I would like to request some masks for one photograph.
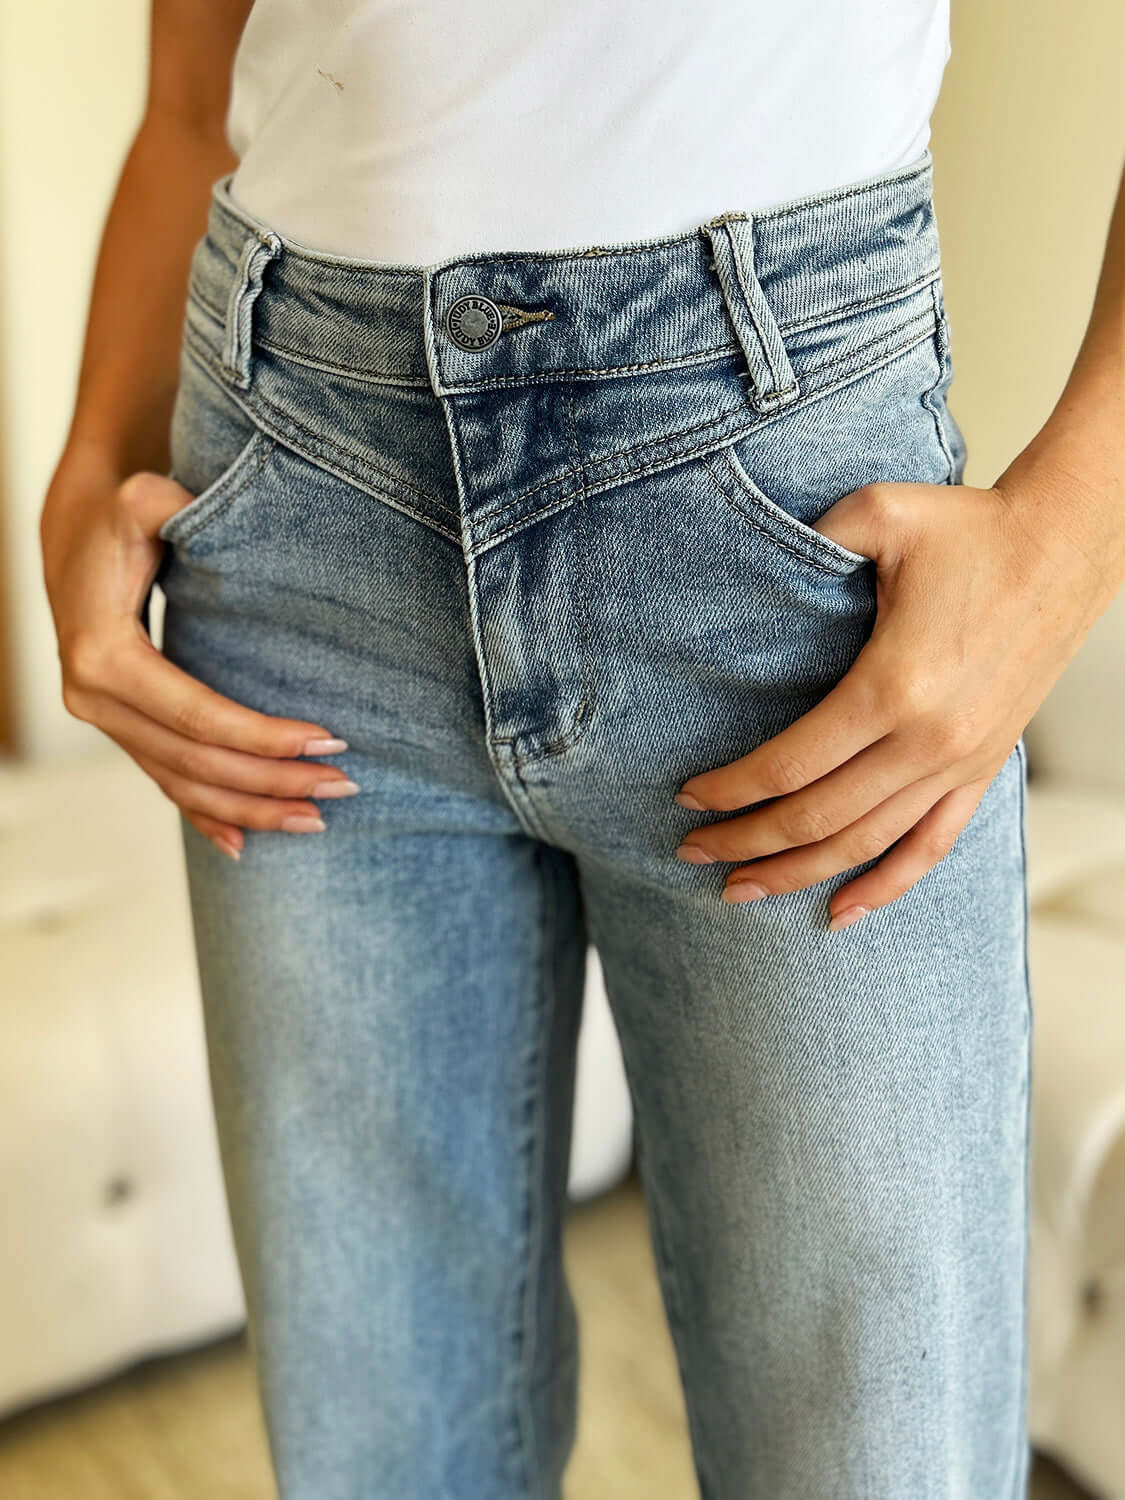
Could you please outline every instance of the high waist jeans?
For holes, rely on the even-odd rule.
[[[700,1491],[709,1500],[1014,1500],[1024,1490],[1024,1294],[1029,1007],[1025,959],[1024,748],[1018,743],[950,853],[902,898],[841,933],[827,930],[827,898],[847,877],[737,906],[719,899],[727,866],[687,866],[675,846],[702,819],[672,801],[685,778],[743,755],[806,712],[847,672],[875,620],[875,565],[811,529],[835,499],[872,480],[958,482],[966,449],[946,401],[952,370],[928,152],[908,168],[751,215],[730,204],[682,236],[545,254],[499,251],[422,267],[353,263],[297,245],[241,213],[220,181],[193,264],[172,439],[174,474],[195,497],[164,525],[165,655],[205,683],[263,712],[315,720],[349,743],[337,758],[363,792],[324,806],[325,833],[250,832],[238,865],[184,823],[215,1109],[266,1424],[282,1500],[555,1500],[574,1433],[579,1339],[561,1256],[573,1073],[587,943],[597,946],[623,1047],[665,1306],[682,1373]]]

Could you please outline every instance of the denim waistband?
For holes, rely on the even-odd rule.
[[[786,402],[792,389],[784,348],[784,336],[861,308],[893,300],[939,276],[939,240],[932,198],[932,157],[929,149],[905,168],[751,213],[735,208],[676,236],[547,252],[481,252],[427,266],[372,263],[325,254],[291,240],[246,213],[230,196],[228,175],[213,187],[207,231],[195,249],[190,280],[191,301],[212,320],[213,346],[229,379],[247,386],[251,356],[258,346],[311,367],[433,389],[438,394],[567,379],[621,376],[717,358],[742,348],[749,356],[760,410]],[[487,347],[464,349],[450,333],[449,313],[463,299],[479,299],[495,323]]]

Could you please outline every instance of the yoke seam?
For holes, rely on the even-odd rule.
[[[872,373],[932,336],[932,324],[906,342],[887,351],[877,360],[841,380],[806,391],[800,401],[752,420],[733,434],[724,434],[717,443],[735,442],[799,410],[803,410],[815,401]],[[590,483],[588,466],[584,469],[586,495],[592,495],[618,483],[626,483],[698,455],[703,456],[698,446],[674,452],[650,464],[627,465],[627,472]],[[747,409],[741,404],[691,427],[616,452],[596,461],[597,465],[610,464],[651,450],[675,439],[689,437],[708,428],[720,425],[729,418]],[[578,471],[570,470],[554,479],[542,482],[497,508],[478,517],[479,522],[488,523],[530,496],[559,485],[574,477]],[[488,539],[487,546],[491,546],[512,534],[528,521],[552,513],[579,493],[575,487],[537,511]]]
[[[184,352],[220,383],[222,389],[248,416],[278,441],[312,462],[321,462],[324,456],[318,451],[323,448],[350,458],[381,475],[393,485],[400,485],[453,518],[456,513],[441,501],[399,477],[391,474],[345,446],[324,437],[263,395],[259,389],[252,387],[254,402],[244,400],[231,391],[209,353],[203,352],[185,336]],[[393,504],[427,524],[435,525],[423,513],[413,510],[408,503],[388,494],[369,488],[368,492]],[[311,439],[316,446],[312,453],[299,447],[296,441],[286,437],[284,424],[288,424]],[[261,412],[260,408],[280,419],[283,426],[271,425]],[[366,488],[356,476],[352,481],[359,488]]]

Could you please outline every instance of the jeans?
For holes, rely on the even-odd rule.
[[[240,865],[183,822],[219,1142],[271,1455],[283,1500],[554,1500],[574,1436],[579,1334],[561,1258],[575,1051],[588,943],[597,946],[624,1054],[663,1299],[677,1353],[704,1500],[1015,1500],[1025,1489],[1024,1305],[1029,1022],[1021,739],[949,854],[902,898],[841,933],[827,930],[827,901],[848,876],[736,906],[719,899],[727,866],[687,866],[672,851],[703,815],[672,801],[684,779],[742,755],[808,711],[847,672],[875,620],[875,565],[811,528],[838,497],[872,480],[958,483],[966,446],[946,403],[952,369],[928,151],[909,167],[752,215],[731,209],[679,236],[549,253],[476,254],[426,267],[362,263],[317,253],[251,221],[219,181],[192,265],[172,435],[173,473],[194,497],[163,526],[164,654],[198,679],[259,711],[313,720],[349,743],[336,758],[363,792],[324,806],[325,833],[250,832]]]

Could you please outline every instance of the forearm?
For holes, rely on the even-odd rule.
[[[122,477],[143,467],[161,471],[167,467],[168,426],[178,378],[178,358],[190,255],[205,225],[210,184],[235,163],[221,132],[200,130],[167,115],[149,114],[140,128],[124,164],[104,230],[95,273],[73,417],[48,503],[56,503],[55,494],[79,494],[83,486],[66,485],[65,476],[78,470]]]
[[[1118,189],[1090,320],[1066,385],[1047,422],[1028,446],[997,481],[996,490],[1015,501],[1034,520],[1064,533],[1075,547],[1093,564],[1104,585],[1102,605],[1107,604],[1125,580],[1125,173]]]

